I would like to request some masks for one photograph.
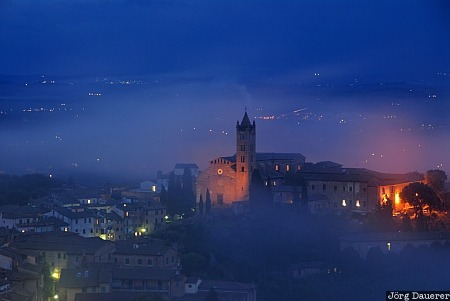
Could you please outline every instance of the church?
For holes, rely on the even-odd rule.
[[[209,166],[203,171],[199,175],[196,180],[196,190],[197,200],[202,195],[204,200],[208,188],[212,203],[219,206],[224,205],[228,205],[237,201],[245,201],[249,199],[249,188],[253,171],[256,169],[262,174],[264,179],[270,179],[270,185],[275,186],[280,183],[285,173],[294,170],[300,170],[305,163],[305,157],[299,153],[260,153],[256,152],[256,126],[255,121],[251,122],[248,115],[246,111],[241,122],[237,121],[236,128],[236,152],[233,156],[218,157],[210,161]]]
[[[249,201],[249,190],[253,171],[257,169],[266,185],[270,187],[272,198],[275,203],[291,204],[300,199],[306,200],[311,213],[318,214],[335,212],[339,214],[355,212],[364,214],[373,210],[380,204],[389,200],[393,201],[393,213],[405,211],[407,205],[401,200],[400,195],[401,190],[410,183],[423,181],[423,175],[417,173],[395,174],[378,172],[363,168],[345,168],[340,164],[329,161],[324,161],[315,163],[305,162],[305,157],[299,153],[260,153],[256,151],[256,126],[255,121],[251,122],[246,111],[241,122],[236,124],[236,154],[229,156],[221,156],[209,161],[209,166],[199,174],[196,180],[196,197],[198,202],[201,195],[204,201],[208,189],[210,196],[213,206],[228,206],[234,202]],[[302,179],[301,183],[292,184],[285,181],[287,173],[294,174]]]

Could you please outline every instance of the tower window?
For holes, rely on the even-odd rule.
[[[241,169],[241,172],[244,172],[245,170],[245,168],[243,166]]]
[[[241,151],[245,151],[246,150],[245,145],[241,145],[240,149]]]
[[[245,156],[241,156],[241,163],[245,163]]]

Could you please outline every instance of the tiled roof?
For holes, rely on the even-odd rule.
[[[116,248],[115,253],[118,254],[132,254],[139,255],[137,254],[152,256],[157,255],[157,256],[166,254],[171,248],[167,246],[161,241],[148,241],[142,242],[131,240],[127,240],[123,241],[119,241],[113,242],[116,244]]]
[[[112,242],[106,241],[99,238],[84,238],[74,233],[54,231],[56,232],[31,233],[26,235],[22,235],[17,238],[15,243],[10,244],[17,249],[34,250],[63,251],[73,254],[85,253],[92,254],[105,245],[112,244]]]
[[[75,212],[69,209],[62,207],[55,207],[53,210],[66,217],[70,219],[92,218],[94,218],[98,216],[94,213],[87,211]]]

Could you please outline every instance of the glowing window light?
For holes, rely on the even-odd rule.
[[[360,207],[360,201],[358,200],[356,200],[356,207]]]
[[[344,198],[342,201],[342,206],[345,207],[347,206],[346,201]]]
[[[387,250],[390,251],[391,249],[391,244],[389,241],[387,244]]]

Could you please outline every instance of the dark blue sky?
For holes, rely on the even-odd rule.
[[[169,170],[178,162],[195,162],[203,168],[210,158],[234,154],[234,126],[247,106],[250,117],[258,121],[258,151],[301,152],[309,161],[332,160],[350,167],[365,167],[381,171],[402,172],[437,168],[449,169],[450,163],[450,123],[447,116],[450,106],[450,1],[350,1],[304,1],[138,0],[132,1],[0,0],[0,114],[0,142],[0,171],[13,173],[34,172],[53,172],[74,167],[106,174],[153,176],[157,169]],[[61,108],[63,102],[69,113],[27,113],[27,107]],[[142,84],[122,85],[119,80],[135,80]],[[91,97],[88,93],[101,93],[102,97]],[[274,115],[272,122],[261,118]]]
[[[0,5],[0,57],[0,73],[7,74],[111,75],[187,72],[218,77],[269,76],[307,72],[318,69],[329,70],[328,76],[356,75],[386,80],[400,78],[405,79],[423,79],[449,65],[450,39],[449,5],[447,1],[223,1],[194,0],[190,1],[86,1],[58,0],[26,1],[2,1]]]

